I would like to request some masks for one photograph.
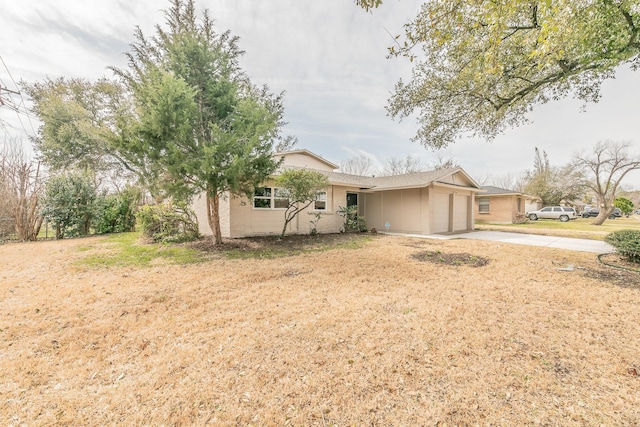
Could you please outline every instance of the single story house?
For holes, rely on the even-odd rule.
[[[540,207],[540,199],[534,196],[527,195],[521,192],[514,191],[492,186],[484,186],[480,188],[484,191],[476,196],[475,205],[475,217],[477,222],[488,222],[509,224],[516,223],[523,223],[526,219],[526,212],[536,210]]]
[[[274,155],[283,159],[282,168],[303,168],[320,171],[328,177],[330,185],[306,210],[302,212],[289,224],[287,234],[308,234],[312,227],[311,221],[316,219],[314,214],[319,213],[320,218],[315,227],[319,233],[339,233],[344,227],[344,218],[335,212],[341,207],[358,206],[359,215],[365,218],[367,227],[394,232],[424,234],[447,233],[472,230],[474,225],[474,207],[475,194],[481,191],[480,186],[460,167],[385,177],[373,177],[353,175],[335,172],[338,166],[307,150],[295,150]],[[284,222],[285,201],[274,180],[269,180],[257,188],[252,201],[243,196],[226,195],[220,199],[220,223],[223,237],[237,238],[262,235],[276,235],[280,233]],[[201,234],[213,234],[207,222],[206,199],[202,195],[194,200],[193,208],[199,220]]]

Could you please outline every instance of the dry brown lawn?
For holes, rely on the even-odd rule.
[[[600,265],[593,254],[468,240],[439,241],[377,235],[361,249],[339,249],[274,259],[229,260],[216,253],[208,261],[189,266],[157,263],[147,268],[84,268],[75,263],[87,255],[80,247],[103,244],[103,238],[0,245],[0,425],[233,425],[352,426],[487,425],[640,426],[640,275]],[[436,258],[464,260],[462,255],[489,260],[475,267],[435,262]]]

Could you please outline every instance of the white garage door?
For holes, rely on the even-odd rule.
[[[463,195],[454,195],[454,216],[453,221],[454,231],[460,231],[468,229],[468,216],[469,196]]]
[[[449,231],[449,221],[450,215],[449,202],[450,194],[446,193],[433,193],[433,207],[432,211],[434,216],[433,221],[433,233],[443,233]]]

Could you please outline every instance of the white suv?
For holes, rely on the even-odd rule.
[[[535,221],[539,219],[558,219],[563,222],[566,222],[573,219],[577,219],[577,215],[574,208],[569,207],[553,206],[545,207],[540,210],[536,211],[528,212],[526,215],[529,220]]]

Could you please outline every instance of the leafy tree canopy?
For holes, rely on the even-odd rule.
[[[540,197],[544,206],[560,204],[562,201],[567,202],[580,199],[586,188],[582,168],[576,168],[574,164],[569,164],[562,166],[557,166],[551,165],[546,152],[541,152],[536,146],[535,150],[534,165],[533,169],[525,174],[524,192]]]
[[[309,207],[316,199],[319,193],[326,190],[329,185],[328,177],[319,171],[300,169],[285,169],[276,179],[277,184],[284,192],[288,198],[287,208],[285,210],[285,220],[282,232],[281,237],[285,236],[287,226],[298,214]]]
[[[632,201],[626,198],[622,197],[619,197],[614,200],[614,206],[618,208],[625,214],[630,214],[633,210],[634,205]]]
[[[382,4],[382,0],[355,0],[356,4],[364,9],[368,11],[374,8],[376,8]]]
[[[415,63],[411,80],[398,82],[386,108],[392,117],[404,118],[418,110],[420,128],[415,138],[426,146],[443,147],[454,141],[463,132],[491,140],[508,126],[516,126],[526,121],[526,113],[535,105],[571,95],[585,101],[599,100],[601,83],[614,75],[616,66],[628,63],[636,70],[640,65],[640,5],[638,0],[518,0],[511,1],[428,0],[423,3],[416,17],[404,27],[404,37],[398,36],[396,45],[390,48],[391,55],[407,57]],[[380,4],[377,0],[356,0],[357,4],[367,10]]]
[[[129,140],[123,140],[123,149],[147,157],[150,163],[156,166],[166,187],[174,198],[187,200],[200,190],[206,192],[209,222],[217,243],[222,240],[219,224],[219,198],[227,192],[251,194],[252,189],[275,171],[277,164],[272,155],[275,150],[283,148],[279,134],[283,121],[282,97],[269,94],[267,88],[254,87],[237,63],[242,53],[238,47],[238,39],[227,32],[219,34],[214,31],[213,22],[207,10],[198,18],[193,0],[172,0],[170,8],[165,11],[167,29],[157,26],[154,38],[146,38],[139,28],[136,32],[132,50],[128,55],[130,65],[128,70],[113,69],[126,83],[136,102],[139,125]]]
[[[33,101],[33,111],[38,115],[42,122],[34,142],[45,163],[54,171],[62,171],[73,169],[88,170],[98,172],[123,168],[131,170],[131,167],[116,149],[115,140],[121,137],[122,126],[125,115],[130,112],[129,98],[124,87],[116,82],[104,79],[93,82],[77,78],[68,79],[60,78],[54,80],[50,79],[32,84],[25,84],[24,88]]]
[[[85,174],[75,172],[51,177],[47,182],[45,196],[43,202],[42,214],[56,229],[56,239],[67,237],[75,237],[89,234],[89,229],[94,211],[94,204],[97,197],[97,193],[91,177]]]

